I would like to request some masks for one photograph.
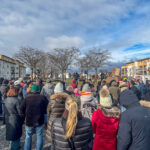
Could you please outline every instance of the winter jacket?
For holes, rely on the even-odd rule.
[[[148,83],[150,80],[146,80],[146,91],[150,91],[150,84]]]
[[[25,98],[27,94],[27,90],[28,86],[26,83],[23,87],[23,91],[22,89],[23,94],[23,98]]]
[[[120,117],[120,111],[117,107],[107,108],[100,107],[100,108],[95,111],[94,112],[92,116],[92,122],[93,132],[95,135],[94,143],[93,146],[93,150],[116,150],[117,142],[117,133],[119,125]]]
[[[51,129],[52,123],[56,118],[60,118],[62,115],[65,109],[65,102],[67,98],[68,95],[65,93],[57,93],[53,94],[50,98],[50,99],[47,109],[47,114],[51,116],[50,117],[48,121],[48,124],[46,134],[47,139],[51,142]]]
[[[141,99],[143,99],[146,93],[146,88],[144,84],[145,83],[140,83],[139,86],[139,90],[141,95]]]
[[[97,105],[98,103],[96,98],[91,94],[89,95],[84,95],[80,96],[81,103],[80,107],[81,111],[83,117],[88,117],[90,120],[92,117],[92,115],[93,111],[97,109]],[[89,112],[90,111],[92,112]]]
[[[46,97],[41,95],[37,93],[32,94],[28,94],[30,95],[28,96],[22,101],[20,109],[21,109],[21,112],[24,116],[26,120],[26,126],[32,127],[36,127],[40,126],[44,124],[44,115],[46,114],[47,104],[48,106],[48,101]]]
[[[141,94],[137,87],[136,86],[132,86],[130,90],[132,90],[135,95],[136,95],[139,100],[141,99]]]
[[[91,121],[87,118],[81,118],[83,119],[78,119],[78,121],[74,135],[72,137],[74,145],[76,150],[89,150],[89,144],[93,138],[93,135]],[[66,123],[66,120],[65,120],[61,118],[57,118],[53,123],[52,128],[52,146],[54,150],[71,150],[71,149],[68,142],[65,138],[65,133],[64,128],[62,124],[64,123],[62,122]]]
[[[73,84],[69,85],[73,87],[73,89],[77,88],[77,84],[75,83],[71,83]]]
[[[17,97],[7,97],[5,100],[4,105],[5,103],[4,108],[5,115],[6,131],[6,140],[14,141],[18,139],[22,136],[22,131],[23,117],[21,117],[20,108],[20,102]]]
[[[119,86],[118,88],[117,85],[113,82],[109,90],[113,100],[113,104],[117,105],[118,103],[118,99],[120,92]]]
[[[0,90],[2,101],[3,103],[4,101],[5,100],[7,96],[6,95],[9,88],[8,85],[2,84],[1,88],[0,86]]]
[[[40,94],[47,97],[48,100],[50,100],[50,96],[54,93],[54,85],[52,83],[48,83],[44,85],[42,89]]]
[[[137,98],[133,92],[129,90],[124,90],[120,95],[119,101],[121,105],[125,107],[127,110],[122,113],[119,127],[117,145],[117,150],[150,150],[150,146],[149,142],[150,138],[150,125],[149,127],[150,121],[150,110],[149,110],[146,108],[141,106]]]
[[[15,87],[19,89],[18,95],[18,99],[21,101],[22,101],[24,97],[23,96],[23,87],[20,85],[16,85]]]

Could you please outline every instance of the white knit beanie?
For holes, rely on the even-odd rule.
[[[54,91],[56,93],[60,93],[64,92],[63,86],[64,85],[60,82],[56,84]]]
[[[102,89],[100,92],[100,104],[105,107],[111,107],[112,105],[112,100],[110,95],[109,94],[108,90],[106,89]]]
[[[87,92],[91,92],[91,87],[90,89],[89,83],[88,85],[87,83],[83,85],[82,91]]]

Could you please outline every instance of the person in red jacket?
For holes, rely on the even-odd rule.
[[[117,148],[117,134],[120,118],[120,111],[118,107],[112,106],[112,100],[109,94],[108,90],[104,89],[103,88],[100,92],[100,105],[99,105],[97,110],[93,112],[92,117],[92,122],[93,132],[95,135],[94,143],[93,146],[93,150],[116,150]]]
[[[73,88],[73,89],[77,88],[77,83],[76,85],[75,80],[72,80],[72,84],[70,86],[74,87]]]

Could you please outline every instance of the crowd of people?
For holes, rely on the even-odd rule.
[[[43,150],[43,135],[45,130],[46,137],[51,145],[51,150],[150,150],[150,144],[149,146],[150,136],[150,82],[148,79],[144,85],[143,80],[138,80],[134,79],[130,80],[126,79],[113,80],[108,84],[105,79],[99,81],[96,88],[89,79],[89,82],[83,81],[82,85],[78,85],[78,75],[76,74],[70,85],[66,85],[66,82],[60,81],[54,84],[50,79],[44,85],[41,79],[35,83],[30,80],[22,80],[21,78],[14,82],[2,79],[0,79],[0,112],[3,117],[3,122],[6,126],[6,140],[10,141],[10,150],[20,150],[20,140],[22,133],[23,125],[25,125],[25,135],[24,150],[32,150],[32,135],[36,133],[36,150]]]

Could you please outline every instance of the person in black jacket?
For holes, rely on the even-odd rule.
[[[3,80],[2,84],[0,88],[0,92],[2,105],[2,110],[3,120],[3,124],[5,124],[5,117],[4,106],[4,102],[7,97],[7,93],[9,89],[8,85],[9,81],[7,80]]]
[[[122,113],[119,127],[117,145],[117,150],[150,150],[150,143],[149,145],[150,137],[150,125],[149,127],[150,121],[150,110],[146,108],[141,106],[138,99],[134,93],[130,90],[123,90],[125,91],[121,92],[119,100],[120,104],[126,108],[127,110]]]
[[[73,150],[77,149],[88,150],[90,149],[89,144],[93,139],[92,125],[90,119],[86,118],[83,118],[79,112],[78,111],[78,107],[76,98],[72,96],[69,96],[67,100],[65,106],[66,109],[62,117],[63,118],[59,118],[55,119],[52,125],[52,131],[51,129],[52,135],[52,149],[55,150]]]
[[[7,97],[4,102],[5,119],[6,127],[6,140],[10,141],[10,149],[13,150],[19,150],[20,146],[20,137],[22,136],[22,132],[23,118],[21,115],[20,110],[20,100],[18,98],[18,92],[19,92],[17,88],[11,87],[10,88],[7,93]]]
[[[25,121],[26,126],[25,127],[26,133],[26,137],[25,141],[24,150],[31,150],[32,144],[32,137],[34,129],[36,130],[37,140],[36,149],[38,150],[42,150],[43,144],[43,124],[44,126],[44,123],[46,128],[46,123],[44,119],[46,116],[46,111],[48,103],[47,97],[40,95],[40,88],[37,84],[33,84],[31,88],[31,94],[29,95],[22,101],[21,106],[21,114],[24,115],[26,122]]]

